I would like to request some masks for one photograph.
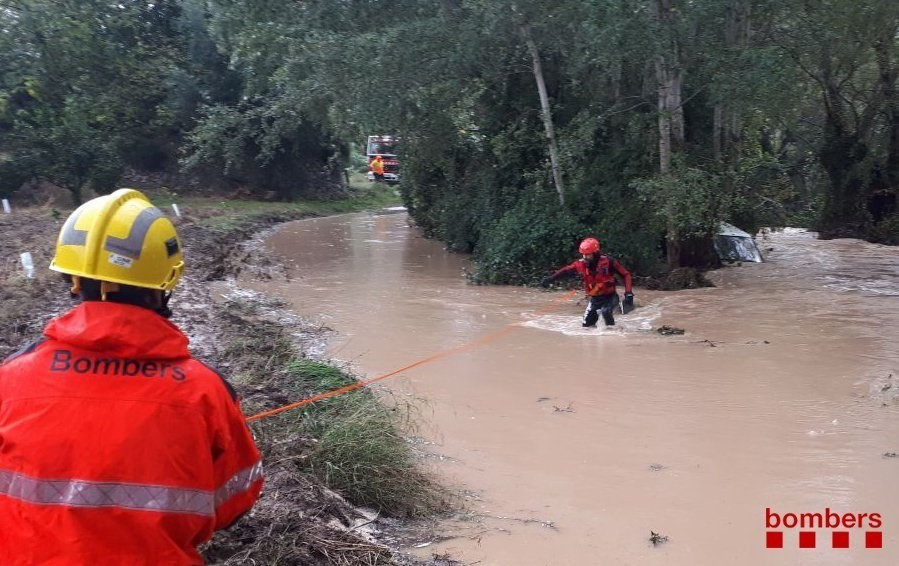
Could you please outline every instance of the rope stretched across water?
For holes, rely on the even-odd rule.
[[[349,392],[382,380],[426,363],[485,344],[498,339],[518,327],[519,323],[510,323],[498,330],[474,340],[420,359],[406,365],[373,378],[363,380],[286,405],[272,409],[247,417],[247,422],[255,421],[316,402]],[[572,290],[562,298],[556,299],[535,313],[535,316],[539,316],[551,310],[574,295],[577,290]]]

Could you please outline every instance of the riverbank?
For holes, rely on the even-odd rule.
[[[206,560],[214,564],[272,563],[277,560],[293,564],[424,564],[394,550],[404,542],[400,527],[405,519],[431,516],[450,507],[448,494],[418,465],[416,454],[403,436],[403,403],[388,406],[375,400],[368,391],[362,390],[312,406],[251,424],[265,459],[267,480],[260,502],[234,528],[220,533],[202,550]],[[173,320],[191,338],[191,352],[227,375],[241,396],[245,415],[252,415],[352,381],[352,377],[317,360],[330,330],[286,314],[282,304],[239,288],[229,281],[241,271],[265,281],[279,272],[280,264],[260,252],[253,237],[274,224],[294,219],[377,208],[398,204],[393,190],[379,187],[354,193],[349,199],[298,203],[182,199],[171,192],[152,194],[152,201],[170,214],[178,227],[188,264],[185,276],[172,298]],[[70,211],[46,206],[19,209],[0,217],[1,249],[3,265],[0,322],[0,355],[4,357],[39,334],[48,320],[75,305],[58,276],[47,269],[53,254],[55,236]],[[25,277],[18,254],[30,252],[36,268],[34,278]],[[177,204],[181,217],[175,216],[171,204]],[[452,564],[435,558],[430,564]]]

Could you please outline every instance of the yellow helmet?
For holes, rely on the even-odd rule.
[[[75,276],[140,287],[168,291],[173,289],[182,275],[184,264],[180,241],[173,223],[139,191],[132,189],[119,189],[111,194],[95,198],[83,204],[68,217],[58,236],[55,256],[49,269]]]

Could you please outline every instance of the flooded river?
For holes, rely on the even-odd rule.
[[[284,224],[266,245],[288,261],[290,281],[244,284],[288,300],[295,312],[336,330],[328,356],[349,363],[360,376],[372,377],[472,341],[472,347],[423,364],[380,383],[393,391],[422,400],[420,432],[444,481],[466,491],[472,519],[445,524],[416,555],[446,554],[469,565],[622,565],[899,564],[899,456],[899,408],[899,249],[850,240],[818,241],[802,230],[789,230],[758,239],[767,263],[726,267],[710,274],[717,287],[664,293],[635,289],[637,308],[612,329],[579,327],[583,304],[565,292],[513,287],[476,287],[464,282],[465,257],[445,253],[440,243],[422,239],[403,213],[349,215]],[[863,520],[864,527],[765,528],[784,516],[829,511]],[[865,549],[865,531],[881,532],[883,549]],[[766,530],[783,532],[783,548],[766,548]],[[799,548],[799,530],[816,532],[815,548]],[[833,548],[832,530],[848,532],[848,548]],[[685,329],[684,335],[662,336],[654,330],[665,324]],[[657,545],[650,543],[651,531],[669,539]],[[876,512],[882,525],[870,524]]]

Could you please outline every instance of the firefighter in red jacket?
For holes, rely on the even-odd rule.
[[[93,199],[75,210],[62,227],[51,269],[67,275],[83,302],[47,325],[43,338],[6,359],[0,367],[0,565],[146,564],[203,564],[196,547],[246,513],[257,500],[263,480],[260,457],[232,387],[217,373],[189,355],[186,336],[169,320],[168,300],[183,271],[182,248],[173,224],[137,190],[124,189]]]
[[[615,272],[624,280],[625,291],[623,304],[626,309],[633,308],[632,278],[630,273],[622,264],[612,257],[600,252],[600,242],[595,238],[589,237],[581,242],[579,248],[582,258],[558,270],[541,281],[541,286],[547,287],[554,281],[580,275],[583,279],[585,292],[589,300],[584,315],[582,327],[595,327],[600,311],[606,326],[615,325],[613,311],[619,304],[619,297],[616,291]]]

